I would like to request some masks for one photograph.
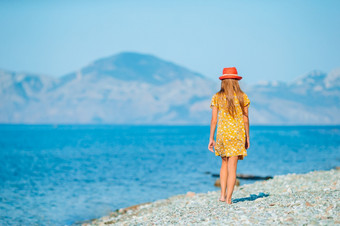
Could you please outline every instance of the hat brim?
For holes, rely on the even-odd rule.
[[[235,79],[240,80],[243,78],[241,76],[231,75],[224,75],[219,77],[220,80],[227,79]]]

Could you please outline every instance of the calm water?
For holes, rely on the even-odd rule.
[[[0,225],[63,225],[102,216],[116,209],[136,204],[164,198],[189,191],[204,192],[218,189],[213,186],[215,178],[205,172],[219,173],[220,159],[207,150],[209,126],[83,126],[65,125],[55,127],[51,125],[0,125]],[[238,164],[238,173],[242,173],[265,176],[292,173],[303,173],[313,170],[329,169],[340,165],[340,126],[324,127],[315,126],[303,127],[267,127],[255,126],[250,128],[251,146],[248,150],[248,156]]]

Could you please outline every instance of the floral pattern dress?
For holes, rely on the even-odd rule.
[[[247,151],[245,148],[245,141],[246,137],[242,110],[236,95],[234,92],[234,98],[236,110],[235,119],[228,113],[226,105],[226,101],[224,97],[216,93],[212,98],[210,108],[217,107],[218,111],[218,121],[216,138],[215,149],[215,155],[223,157],[238,156],[238,160],[243,160],[244,156],[247,156]],[[244,106],[249,106],[250,102],[248,97],[244,92]]]

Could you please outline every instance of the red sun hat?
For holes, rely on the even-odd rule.
[[[237,69],[234,67],[230,67],[228,68],[224,68],[223,71],[223,75],[219,77],[220,80],[227,79],[235,79],[240,80],[243,78],[240,76],[238,76]]]

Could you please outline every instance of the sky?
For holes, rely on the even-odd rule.
[[[0,0],[0,68],[6,70],[35,73],[58,77],[77,70],[98,59],[126,51],[150,54],[185,67],[213,79],[218,79],[224,67],[236,67],[240,76],[249,84],[268,80],[289,82],[313,70],[320,70],[328,73],[333,69],[340,67],[340,1],[325,0],[275,1],[270,0],[210,1],[203,0],[171,1],[140,1],[124,0],[106,1],[102,0],[92,1],[82,0],[64,1],[38,0],[32,1]]]

